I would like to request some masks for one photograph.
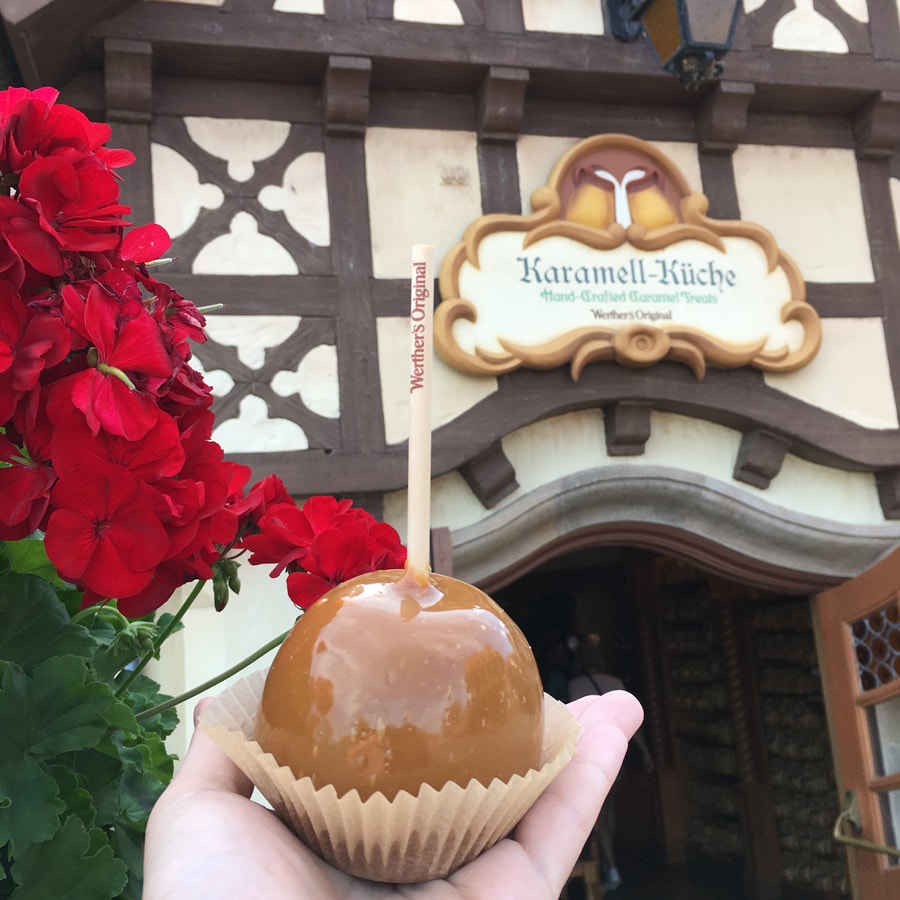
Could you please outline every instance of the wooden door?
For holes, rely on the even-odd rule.
[[[845,822],[840,831],[868,843],[897,847],[900,842],[900,549],[862,575],[816,597],[814,617],[839,788],[842,796],[852,790],[858,803],[858,831]],[[889,900],[900,897],[900,857],[847,845],[854,900]]]

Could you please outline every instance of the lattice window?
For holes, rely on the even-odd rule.
[[[895,598],[886,606],[852,623],[852,632],[861,689],[865,691],[893,682],[900,676],[900,608]]]

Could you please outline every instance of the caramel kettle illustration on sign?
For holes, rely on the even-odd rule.
[[[635,222],[649,229],[672,224],[679,221],[677,206],[679,198],[667,195],[665,178],[657,168],[634,167],[617,174],[599,166],[587,164],[574,171],[575,190],[569,198],[564,211],[564,219],[597,228],[607,228],[614,221],[626,228]],[[624,169],[623,165],[617,166],[606,163],[615,169]]]
[[[576,144],[555,164],[547,183],[531,194],[531,215],[488,214],[471,223],[444,259],[440,271],[441,302],[435,312],[435,348],[449,364],[465,372],[498,375],[519,367],[552,368],[568,363],[576,381],[587,364],[607,360],[633,367],[650,365],[665,359],[687,364],[701,380],[709,365],[728,368],[750,365],[767,371],[788,372],[804,366],[816,354],[821,340],[821,325],[815,310],[806,302],[804,281],[794,261],[778,247],[772,234],[757,223],[709,219],[707,196],[691,190],[679,168],[655,146],[631,136],[614,134],[591,137]]]

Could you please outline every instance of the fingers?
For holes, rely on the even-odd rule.
[[[180,768],[171,786],[173,791],[221,790],[249,797],[253,790],[253,785],[243,773],[201,728],[196,726],[188,749]],[[197,726],[199,714],[211,698],[206,698],[198,702],[194,712],[194,722]]]
[[[628,741],[642,723],[643,711],[636,698],[624,691],[614,691],[600,696],[585,697],[568,705],[579,721],[583,729],[574,757],[536,802],[516,828],[514,837],[525,849],[546,882],[558,893],[572,869],[624,760]]]

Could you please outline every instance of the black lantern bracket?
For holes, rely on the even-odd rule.
[[[647,38],[662,68],[677,77],[685,88],[696,88],[705,80],[720,76],[723,70],[722,59],[731,48],[742,5],[741,0],[607,0],[607,15],[610,32],[619,41],[634,42],[643,36]]]
[[[608,0],[607,6],[610,31],[617,40],[624,42],[635,42],[645,33],[640,19],[640,14],[643,8],[648,5],[648,0]]]

